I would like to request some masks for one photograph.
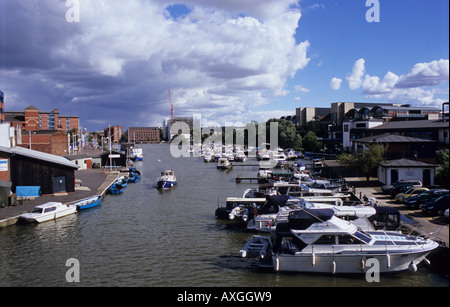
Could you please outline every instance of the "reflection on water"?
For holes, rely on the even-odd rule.
[[[239,174],[255,176],[256,168],[236,167],[229,172],[217,170],[215,163],[205,163],[199,158],[171,158],[168,145],[144,145],[144,161],[134,163],[143,174],[140,182],[128,185],[124,193],[119,195],[107,195],[100,206],[50,222],[7,227],[0,231],[0,286],[74,286],[66,282],[65,275],[68,269],[65,265],[68,258],[79,259],[81,286],[240,286],[363,286],[368,285],[363,276],[347,277],[323,275],[275,273],[258,269],[254,262],[239,257],[239,251],[252,234],[229,222],[215,220],[214,212],[218,205],[223,205],[227,196],[241,196],[244,190],[255,185],[246,183],[236,184],[234,178]],[[431,272],[424,266],[415,273],[406,272],[381,277],[380,286],[448,286],[448,281]],[[175,189],[162,191],[155,189],[156,180],[161,170],[174,169],[179,183]]]

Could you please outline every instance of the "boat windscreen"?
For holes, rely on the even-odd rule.
[[[360,240],[368,244],[371,240],[371,237],[370,236],[366,234],[361,231],[356,231],[353,235],[359,239]]]

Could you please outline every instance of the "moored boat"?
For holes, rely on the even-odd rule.
[[[142,161],[143,159],[143,149],[138,147],[132,147],[131,150],[130,155],[130,159],[133,161]]]
[[[218,161],[217,165],[217,169],[228,169],[232,167],[232,165],[229,160],[228,158],[219,158]]]
[[[123,192],[124,191],[124,187],[118,183],[116,182],[117,183],[113,183],[108,189],[108,191],[112,194],[119,194]]]
[[[31,212],[20,215],[19,220],[25,222],[35,222],[39,223],[55,219],[75,213],[77,209],[77,207],[73,205],[67,205],[60,202],[48,202],[41,205],[36,206]]]
[[[241,251],[241,257],[247,257],[252,254],[260,258],[260,265],[265,266],[270,265],[276,271],[328,273],[354,273],[358,274],[365,273],[376,262],[380,273],[397,272],[407,270],[416,271],[417,267],[431,251],[437,248],[439,244],[433,240],[423,237],[385,231],[363,231],[359,229],[352,223],[336,217],[334,211],[330,209],[303,209],[291,213],[287,223],[280,223],[269,237],[258,236],[246,243]]]
[[[97,195],[86,199],[84,199],[73,204],[74,205],[75,205],[78,211],[82,210],[87,209],[98,206],[101,203],[102,199],[102,195]]]

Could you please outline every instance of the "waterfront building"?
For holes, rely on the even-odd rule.
[[[128,139],[129,142],[134,143],[145,143],[160,142],[160,128],[158,127],[129,127],[127,131]]]
[[[437,158],[436,153],[438,149],[438,141],[393,134],[381,134],[378,135],[357,139],[353,141],[353,146],[352,151],[356,152],[359,150],[366,150],[368,145],[374,144],[383,145],[387,148],[384,157],[385,160],[392,160],[405,158],[430,163],[437,163]]]
[[[171,127],[177,122],[187,124],[187,127],[189,127],[189,131],[192,131],[194,127],[194,118],[192,117],[175,117],[173,118],[164,120],[163,125],[163,138],[166,140],[170,141],[175,135],[180,134],[181,134],[181,130],[179,133],[173,133],[173,131],[171,131]],[[190,133],[186,134],[182,134],[187,138],[190,139]],[[199,126],[200,128],[200,123]]]
[[[15,127],[19,126],[20,130],[27,131],[52,130],[62,129],[64,131],[70,131],[74,129],[78,130],[80,126],[79,117],[66,115],[60,115],[58,108],[51,111],[41,111],[33,105],[31,105],[22,111],[4,111],[5,121],[9,121],[11,126]]]
[[[80,126],[78,116],[61,116],[57,108],[52,111],[41,111],[32,105],[21,111],[10,111],[4,112],[5,120],[15,131],[13,139],[15,145],[22,147],[60,156],[67,155],[69,150],[69,145],[72,141],[66,132],[73,131],[78,131]]]
[[[111,127],[104,128],[104,137],[111,137],[111,142],[114,143],[119,143],[123,134],[123,130],[122,126],[109,126]]]
[[[334,131],[336,132],[341,131],[341,133],[335,133],[334,135],[337,139],[341,139],[343,149],[348,151],[352,149],[354,140],[374,135],[373,131],[379,127],[383,126],[390,123],[400,122],[407,126],[409,121],[428,120],[439,120],[441,111],[437,108],[429,107],[412,107],[409,105],[395,106],[397,105],[376,105],[371,107],[369,106],[361,106],[358,108],[353,108],[347,111],[342,119],[342,126],[334,125]],[[421,136],[414,135],[414,137],[419,137]]]
[[[296,108],[295,122],[294,123],[296,127],[299,127],[306,123],[310,121],[316,121],[321,120],[328,116],[331,112],[331,108],[306,107],[305,107]]]
[[[39,186],[40,190],[43,195],[50,194],[71,192],[75,192],[75,171],[80,167],[63,157],[45,153],[20,147],[9,148],[0,146],[0,160],[1,164],[0,173],[0,181],[9,182],[12,193],[16,193],[16,186]]]

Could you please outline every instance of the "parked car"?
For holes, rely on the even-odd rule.
[[[416,180],[400,180],[391,185],[383,185],[381,188],[383,193],[386,194],[390,194],[393,189],[402,185],[404,185],[420,187],[422,186],[422,183],[420,181]]]
[[[428,188],[422,187],[412,187],[402,193],[398,193],[395,197],[395,201],[399,203],[401,203],[406,199],[413,196],[416,196],[425,191],[428,191]]]
[[[440,196],[436,199],[426,203],[421,206],[421,208],[424,214],[433,216],[436,215],[444,215],[445,210],[449,209],[450,204],[449,201],[449,196],[448,194]]]
[[[419,209],[421,204],[424,204],[445,194],[449,195],[449,190],[441,189],[430,189],[430,190],[423,192],[416,196],[410,197],[404,200],[404,205],[409,209]]]
[[[408,181],[404,181],[398,184],[392,189],[390,193],[392,197],[394,197],[399,193],[405,192],[407,190],[412,187],[422,187],[422,183],[420,181],[416,180],[406,180]]]

